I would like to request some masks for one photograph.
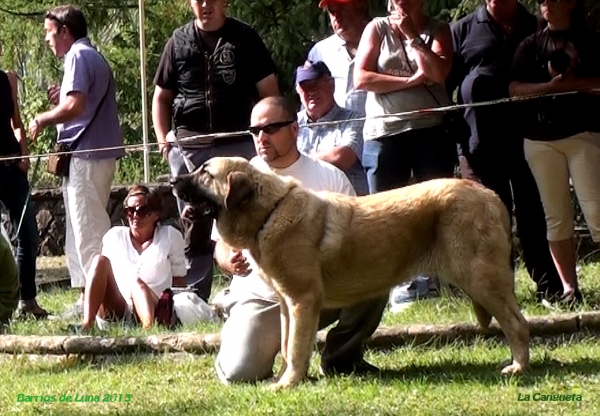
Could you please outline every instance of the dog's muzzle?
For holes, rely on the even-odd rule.
[[[174,195],[181,200],[190,205],[182,211],[182,216],[191,220],[199,217],[206,216],[215,217],[218,211],[218,206],[213,199],[208,196],[202,187],[198,185],[192,175],[184,174],[170,179],[170,184]]]

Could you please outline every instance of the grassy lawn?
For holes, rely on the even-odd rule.
[[[594,333],[548,339],[535,338],[532,342],[532,367],[526,374],[518,377],[500,376],[500,364],[511,356],[505,342],[481,339],[468,343],[457,342],[440,346],[404,347],[385,352],[368,350],[366,359],[385,370],[380,377],[363,378],[353,377],[317,378],[319,357],[314,355],[310,372],[314,379],[289,392],[270,393],[266,383],[228,387],[221,385],[213,371],[214,355],[198,356],[189,354],[135,355],[112,357],[76,357],[0,356],[0,414],[48,415],[103,414],[143,415],[184,414],[213,415],[510,415],[600,415],[600,345]],[[474,321],[468,300],[444,296],[440,299],[422,301],[400,314],[386,313],[382,325],[434,322]],[[600,301],[600,265],[589,264],[580,271],[582,288],[588,302],[580,310],[596,310]],[[535,304],[532,284],[520,269],[517,278],[517,295],[526,316],[548,314],[547,310]],[[14,324],[12,329],[15,334],[64,334],[65,322],[46,322],[22,321]],[[59,312],[75,300],[77,294],[66,289],[40,294],[39,302],[53,312]],[[541,395],[581,395],[581,401],[560,402],[539,400]],[[180,331],[218,332],[219,324],[182,327]],[[62,402],[69,394],[72,401],[87,396],[116,400],[112,402]],[[114,327],[110,335],[148,334],[138,329]],[[18,401],[26,396],[46,396],[47,403]],[[519,394],[523,400],[529,394],[530,401],[519,400]],[[217,284],[221,286],[225,283],[219,278]],[[152,333],[164,332],[157,328]]]

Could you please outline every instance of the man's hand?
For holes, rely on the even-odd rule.
[[[60,98],[60,86],[56,84],[52,84],[48,87],[47,92],[47,96],[50,103],[54,105],[58,105]]]
[[[169,143],[159,143],[159,150],[164,161],[167,162],[168,162],[168,155],[171,148],[171,144]]]
[[[250,266],[245,257],[241,251],[232,248],[226,264],[223,265],[225,269],[235,275],[244,277],[250,274],[251,271]]]
[[[29,123],[28,130],[29,136],[33,142],[34,141],[35,141],[41,130],[42,126],[41,126],[39,121],[35,118]]]

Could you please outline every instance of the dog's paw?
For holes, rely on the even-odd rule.
[[[504,367],[501,372],[506,375],[512,375],[519,374],[523,372],[523,367],[519,364],[515,362],[513,362],[513,363]]]
[[[288,377],[282,376],[284,377],[280,378],[277,382],[270,384],[268,388],[269,390],[274,392],[282,390],[291,388],[299,384],[301,380],[297,380],[292,377]]]
[[[276,392],[288,389],[293,386],[290,384],[288,384],[277,382],[273,383],[272,383],[268,386],[268,390],[272,392]]]

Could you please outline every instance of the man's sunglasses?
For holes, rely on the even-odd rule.
[[[133,206],[128,206],[123,209],[125,213],[128,218],[133,218],[136,213],[139,218],[145,218],[149,216],[152,212],[152,210],[148,204],[143,205]]]
[[[295,120],[290,120],[288,121],[284,121],[271,123],[263,126],[252,126],[248,128],[248,129],[252,135],[257,136],[263,131],[267,134],[271,135],[276,133],[282,128],[291,124],[295,122]]]

